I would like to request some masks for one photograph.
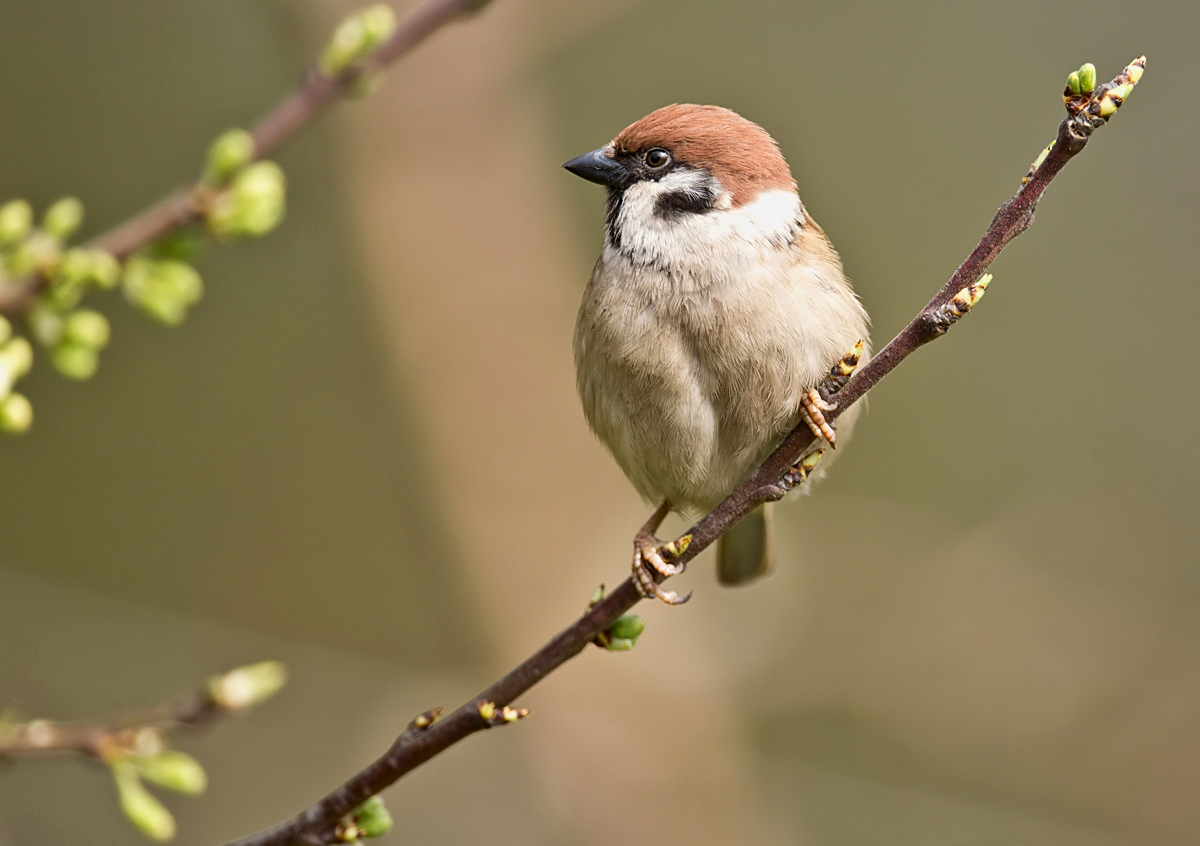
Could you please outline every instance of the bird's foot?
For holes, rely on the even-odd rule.
[[[836,433],[824,415],[824,411],[833,411],[838,407],[836,403],[827,402],[817,389],[813,388],[808,391],[802,399],[801,406],[801,416],[816,438],[825,438],[831,448],[836,448]]]
[[[668,501],[664,501],[635,537],[631,570],[635,587],[644,598],[656,598],[670,605],[680,605],[691,599],[691,592],[682,597],[674,591],[665,590],[659,585],[651,568],[663,577],[678,575],[685,570],[686,565],[682,563],[673,563],[682,553],[690,541],[690,535],[668,544],[661,544],[654,534],[671,508]]]
[[[825,439],[832,448],[836,449],[836,433],[832,425],[826,420],[824,413],[838,409],[838,404],[829,399],[847,384],[860,362],[865,348],[865,341],[859,340],[852,349],[843,355],[817,387],[810,389],[801,401],[801,417],[815,437]]]
[[[635,586],[644,598],[656,598],[669,605],[678,605],[686,603],[691,597],[691,592],[683,596],[673,591],[663,589],[657,582],[651,568],[665,577],[677,575],[685,571],[685,565],[681,563],[669,564],[670,550],[666,547],[660,546],[658,540],[652,534],[641,533],[635,538],[632,565],[632,574]]]

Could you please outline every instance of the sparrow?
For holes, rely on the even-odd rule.
[[[822,414],[836,407],[817,388],[826,374],[857,341],[867,342],[869,320],[844,273],[838,253],[802,203],[795,180],[776,142],[763,128],[727,109],[709,105],[675,104],[658,109],[622,130],[610,144],[564,163],[568,171],[607,188],[605,239],[582,299],[573,339],[577,384],[586,420],[643,498],[663,504],[635,541],[632,572],[640,594],[677,605],[689,599],[659,587],[650,567],[667,576],[683,570],[665,559],[652,532],[671,509],[690,517],[712,509],[753,472],[790,430],[803,420],[818,438],[808,452],[845,442],[861,407],[852,406],[831,425]],[[753,511],[719,540],[717,573],[721,584],[740,585],[766,573],[772,561],[767,504]]]

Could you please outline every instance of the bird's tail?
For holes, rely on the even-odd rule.
[[[718,543],[718,580],[725,585],[740,585],[761,577],[769,571],[772,561],[770,506],[765,504],[749,514],[722,536]]]

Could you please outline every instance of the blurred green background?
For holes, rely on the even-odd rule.
[[[209,768],[209,794],[171,804],[185,845],[221,842],[284,819],[372,759],[416,712],[468,698],[577,615],[596,585],[625,577],[630,537],[647,511],[586,429],[574,395],[570,340],[577,300],[601,240],[601,193],[557,168],[655,107],[674,101],[719,102],[764,125],[783,146],[808,207],[838,245],[883,344],[960,263],[1059,123],[1065,74],[1089,60],[1106,80],[1142,51],[1149,71],[1128,105],[1048,190],[1034,227],[1003,254],[984,307],[872,392],[870,413],[818,494],[780,513],[783,542],[776,575],[748,590],[720,590],[704,557],[681,582],[698,592],[687,608],[643,607],[649,630],[632,654],[586,653],[526,696],[534,720],[463,743],[384,794],[398,822],[394,842],[532,844],[1188,844],[1200,841],[1200,525],[1195,521],[1199,407],[1185,375],[1196,367],[1198,115],[1191,73],[1200,9],[1195,3],[870,3],[498,0],[480,17],[442,32],[394,71],[373,99],[343,105],[280,155],[291,186],[288,221],[264,241],[209,251],[200,264],[209,294],[179,331],[153,326],[112,297],[114,341],[92,383],[67,384],[42,363],[25,386],[38,414],[32,433],[0,444],[0,700],[31,716],[70,719],[161,701],[234,664],[275,657],[291,666],[293,684],[257,713],[180,742]],[[350,4],[335,0],[9,1],[0,28],[1,198],[79,195],[89,208],[85,236],[104,230],[193,174],[210,138],[253,120],[287,91]],[[141,842],[121,817],[105,773],[77,762],[28,761],[0,769],[0,844]]]

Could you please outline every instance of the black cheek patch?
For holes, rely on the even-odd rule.
[[[606,201],[606,232],[609,245],[616,249],[620,248],[622,241],[619,223],[619,219],[624,199],[624,186],[608,187]]]
[[[703,214],[711,211],[715,208],[717,197],[715,192],[706,186],[702,186],[692,190],[673,192],[661,195],[657,200],[655,206],[655,216],[669,220],[676,219],[687,214]]]

